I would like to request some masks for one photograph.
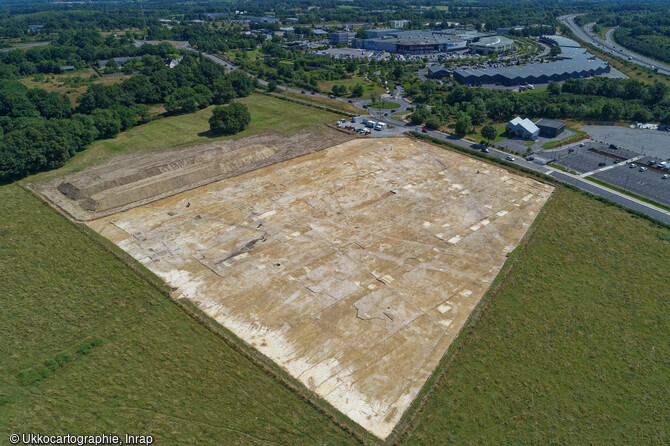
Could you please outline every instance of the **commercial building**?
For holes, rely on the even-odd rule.
[[[391,20],[389,23],[392,28],[404,28],[409,22],[409,20]]]
[[[475,53],[487,55],[495,53],[501,53],[511,51],[514,47],[514,40],[500,36],[492,36],[490,37],[483,37],[469,44],[469,48]]]
[[[384,51],[392,53],[410,54],[438,53],[466,49],[468,45],[485,37],[493,37],[492,33],[479,33],[473,30],[460,29],[435,31],[427,30],[405,31],[394,29],[372,29],[367,31],[369,39],[354,39],[353,47],[367,49],[375,51]]]
[[[557,120],[543,118],[538,121],[534,124],[540,129],[540,136],[545,137],[552,138],[557,136],[563,132],[565,128],[565,123]]]
[[[610,72],[611,68],[609,64],[589,54],[575,42],[561,36],[543,36],[542,41],[560,43],[562,51],[560,60],[544,63],[537,63],[524,65],[494,68],[476,69],[469,69],[461,68],[454,70],[454,79],[462,84],[469,85],[499,84],[509,86],[529,84],[542,84],[554,81],[563,81],[570,78],[586,78]]]
[[[444,66],[436,64],[429,67],[428,70],[427,77],[434,79],[440,79],[451,76],[453,73],[445,68]]]
[[[348,45],[352,43],[355,38],[356,33],[352,32],[332,32],[329,36],[329,40],[332,45],[344,44]]]
[[[505,132],[508,137],[515,137],[527,140],[536,140],[540,133],[540,130],[530,119],[526,118],[516,117],[507,123]]]

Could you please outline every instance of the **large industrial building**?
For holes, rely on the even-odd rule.
[[[377,51],[384,51],[392,53],[411,54],[438,53],[465,49],[483,39],[493,38],[493,40],[484,40],[486,49],[486,43],[490,44],[489,53],[495,48],[496,52],[506,51],[512,48],[513,41],[487,33],[482,33],[471,30],[462,29],[437,31],[427,30],[403,31],[396,29],[367,29],[368,39],[354,39],[353,47]],[[495,39],[500,39],[496,44]]]
[[[492,36],[490,37],[483,37],[476,41],[469,44],[469,48],[475,53],[487,55],[495,53],[501,53],[511,51],[514,47],[514,40],[500,36]]]
[[[355,38],[356,34],[355,32],[332,32],[329,36],[329,40],[332,45],[344,44],[348,45],[352,43]]]
[[[509,86],[528,84],[542,84],[554,81],[563,81],[570,78],[583,78],[608,73],[611,69],[610,64],[589,54],[575,42],[569,39],[558,36],[544,36],[541,40],[555,44],[560,44],[562,51],[560,59],[552,62],[494,68],[476,69],[461,68],[454,70],[453,76],[459,83],[467,85],[499,84]]]

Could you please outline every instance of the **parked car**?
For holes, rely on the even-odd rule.
[[[620,163],[621,160],[618,158],[614,160],[613,163],[616,164]]]
[[[482,147],[482,152],[487,153],[491,152],[490,151],[488,148],[484,147],[483,149]]]
[[[670,178],[670,175],[666,174],[665,173],[662,177],[662,179],[666,179]]]
[[[527,161],[531,161],[534,160],[534,156],[530,155],[525,158]]]
[[[632,163],[629,165],[629,168],[636,168],[637,166],[636,164]]]
[[[583,142],[579,144],[579,147],[584,147],[585,146],[585,142],[584,144]]]
[[[601,167],[606,165],[606,163],[604,162],[599,162],[598,166]]]
[[[648,170],[646,167],[640,167],[639,171],[642,172],[644,172]]]
[[[353,103],[354,101],[350,99],[349,98],[348,103]]]
[[[617,150],[619,149],[619,146],[615,144],[610,144],[609,147],[610,149]]]
[[[422,129],[422,133],[428,133],[428,131],[425,127],[423,128]]]
[[[307,93],[303,90],[301,90],[301,94],[305,94]]]
[[[568,151],[570,153],[574,152],[576,150],[573,148],[569,148]]]
[[[509,156],[506,156],[506,160],[509,161],[515,161],[515,158],[511,156],[507,155]]]

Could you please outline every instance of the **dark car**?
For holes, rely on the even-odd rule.
[[[311,92],[312,95],[316,95],[316,92],[314,91]]]
[[[301,90],[301,94],[305,94],[307,93],[303,90]]]
[[[604,162],[599,162],[598,166],[604,166],[607,164]]]
[[[353,103],[354,101],[350,99],[349,101],[348,99],[348,103]]]
[[[617,164],[621,162],[621,160],[617,158],[618,159],[616,159],[612,162],[615,164]]]
[[[610,144],[609,147],[611,149],[616,150],[620,149],[618,148],[620,147],[615,144]]]

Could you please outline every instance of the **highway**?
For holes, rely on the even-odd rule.
[[[615,43],[611,38],[612,30],[610,30],[606,33],[605,40],[599,38],[592,30],[594,23],[589,23],[582,28],[574,22],[574,18],[581,14],[572,14],[558,17],[559,21],[570,28],[577,37],[586,42],[596,46],[603,51],[648,68],[658,68],[658,72],[670,75],[670,66],[661,62],[656,61],[623,48]]]

